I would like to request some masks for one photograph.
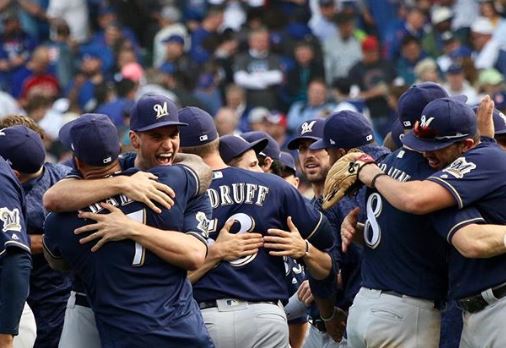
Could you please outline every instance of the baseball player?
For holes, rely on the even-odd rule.
[[[219,146],[220,155],[226,164],[231,166],[259,172],[263,172],[259,165],[258,157],[257,156],[267,145],[268,141],[267,139],[263,139],[250,143],[238,136],[230,135],[227,135],[220,137]]]
[[[303,267],[291,258],[284,257],[287,284],[289,289],[290,298],[287,305],[284,308],[287,315],[287,319],[289,327],[289,335],[290,347],[295,348],[302,347],[306,332],[307,326],[307,316],[304,304],[296,300],[297,296],[296,294],[297,290],[305,276]],[[261,139],[251,144],[239,136],[226,135],[219,138],[219,153],[224,162],[232,167],[236,167],[261,173],[263,172],[258,164],[257,153],[261,151],[267,144],[268,139]],[[280,160],[283,165],[282,173],[287,173],[288,179],[284,177],[285,180],[293,185],[296,189],[298,185],[298,178],[294,178],[295,170],[295,164],[293,158],[290,154],[281,152],[280,156]],[[293,168],[285,168],[291,164]],[[291,163],[288,161],[291,157]]]
[[[190,124],[181,133],[182,151],[199,154],[214,171],[214,177],[208,192],[213,208],[213,217],[208,235],[216,242],[210,246],[205,265],[191,276],[194,287],[194,295],[201,309],[210,334],[217,347],[288,347],[288,330],[285,313],[279,303],[288,300],[288,291],[285,279],[285,268],[282,255],[304,260],[307,271],[317,278],[325,278],[332,267],[331,256],[321,251],[332,247],[334,241],[326,218],[308,206],[295,188],[276,176],[248,171],[239,168],[227,167],[219,155],[219,139],[212,117],[204,111],[197,108],[188,107],[179,110],[180,120]],[[230,228],[232,235],[251,234],[251,240],[256,238],[254,231],[262,234],[264,243],[250,245],[242,256],[234,259],[224,258],[219,253],[222,233],[228,234]]]
[[[170,210],[165,209],[159,214],[151,211],[144,205],[133,201],[123,195],[112,197],[104,204],[92,204],[82,213],[53,213],[47,217],[45,227],[44,246],[49,258],[54,261],[60,258],[66,261],[83,282],[90,303],[95,313],[102,347],[137,347],[147,344],[155,346],[170,346],[213,347],[203,323],[201,315],[193,298],[191,287],[186,278],[186,269],[194,269],[203,263],[207,249],[205,237],[193,231],[186,233],[174,232],[183,230],[185,205],[190,197],[199,194],[198,181],[193,173],[179,166],[164,166],[153,169],[160,181],[167,183],[175,188],[178,199]],[[72,144],[77,167],[85,179],[110,175],[121,169],[117,159],[119,152],[119,140],[114,126],[106,115],[83,115],[60,130],[60,139],[66,144]],[[147,233],[139,233],[132,239],[104,245],[99,242],[90,250],[86,243],[100,237],[100,232],[91,233],[80,241],[78,236],[68,231],[76,230],[77,234],[98,229],[82,218],[102,222],[101,215],[107,210],[114,216],[112,220],[129,222],[127,232],[134,233],[143,230],[156,235],[157,247],[146,250],[140,242]],[[166,125],[174,127],[182,125],[174,114],[165,119]],[[165,232],[148,226],[163,228]]]
[[[365,172],[360,174],[360,180],[370,185],[372,177],[376,176],[375,185],[378,191],[393,205],[402,210],[423,213],[452,206],[465,207],[472,205],[478,208],[488,223],[504,224],[504,212],[499,208],[506,197],[504,180],[496,180],[505,169],[506,159],[503,151],[489,138],[478,139],[476,128],[476,117],[470,107],[451,99],[439,99],[428,104],[423,111],[424,115],[411,133],[407,134],[403,140],[404,144],[423,153],[431,167],[441,170],[422,181],[397,182],[384,175],[373,165],[364,166]],[[464,325],[461,342],[462,347],[502,347],[506,342],[506,338],[502,330],[496,329],[495,323],[501,320],[504,305],[502,285],[505,281],[503,270],[504,256],[495,256],[488,260],[464,260],[450,262],[450,294],[464,311]],[[470,243],[466,233],[451,234],[458,228],[453,228],[452,233],[446,235],[449,241],[466,256],[486,255],[491,256],[497,255],[492,251],[500,238],[490,239],[489,243]],[[487,96],[482,103],[484,108],[491,111],[482,115],[492,114],[493,104]],[[493,127],[479,127],[485,130],[482,134],[490,136],[494,134]],[[407,196],[410,201],[395,200],[392,196],[398,194]],[[479,115],[478,119],[480,123],[488,121]],[[465,252],[472,245],[472,253]],[[493,124],[489,115],[488,126]]]
[[[59,164],[45,163],[45,152],[41,137],[24,126],[18,125],[3,129],[4,135],[0,144],[0,154],[11,163],[11,167],[21,184],[26,198],[26,208],[27,228],[31,242],[32,262],[33,267],[30,280],[30,294],[27,301],[34,314],[37,325],[37,338],[34,347],[57,347],[63,325],[65,309],[71,285],[68,275],[52,270],[47,263],[42,253],[42,231],[46,213],[42,205],[42,196],[45,191],[69,172],[70,168]],[[14,116],[2,121],[13,124],[17,122],[33,126],[29,121],[22,120],[23,116]]]
[[[282,151],[280,154],[280,161],[282,165],[281,174],[280,176],[286,181],[291,184],[296,188],[298,188],[300,183],[299,179],[296,175],[296,171],[297,171],[296,167],[295,160],[292,155],[288,152]]]
[[[361,114],[351,111],[340,111],[330,116],[323,125],[313,121],[301,124],[299,130],[301,136],[289,145],[299,147],[299,159],[304,165],[309,177],[313,177],[313,186],[316,190],[315,206],[321,210],[323,181],[328,170],[319,172],[319,167],[314,165],[318,157],[321,164],[326,157],[325,151],[328,155],[328,166],[332,165],[337,159],[345,154],[352,148],[360,147],[380,161],[389,151],[384,148],[374,144],[372,127],[369,121]],[[342,263],[339,288],[333,291],[329,290],[330,284],[318,284],[310,278],[311,289],[314,293],[316,301],[321,312],[318,316],[316,312],[313,319],[313,325],[305,347],[315,347],[325,345],[330,347],[338,345],[333,341],[341,340],[343,309],[347,310],[359,287],[360,281],[359,277],[361,252],[359,247],[353,246],[350,251],[342,255]],[[339,235],[339,227],[345,215],[355,208],[363,205],[361,198],[366,194],[362,190],[356,197],[348,198],[327,213],[335,228],[335,233]],[[340,246],[340,237],[337,244]],[[314,127],[315,132],[311,134]]]
[[[25,303],[29,290],[29,280],[31,268],[31,260],[29,242],[25,221],[25,203],[22,189],[18,181],[15,177],[8,163],[0,155],[0,184],[2,188],[0,192],[0,217],[2,229],[0,237],[0,346],[10,348],[14,347],[25,348],[33,347],[35,339],[35,321],[33,315]],[[32,322],[32,332],[23,332],[19,319]],[[4,135],[3,129],[0,133],[0,137]]]
[[[259,165],[264,173],[271,173],[280,176],[281,172],[282,165],[280,161],[280,155],[281,151],[279,145],[275,139],[267,133],[263,131],[252,131],[241,134],[242,138],[251,143],[264,139],[268,140],[267,144],[263,150],[259,152],[257,156],[259,161]]]
[[[83,180],[79,172],[74,172],[69,175],[68,179],[61,181],[47,191],[44,200],[50,210],[65,211],[82,207],[107,198],[111,192],[121,192],[133,199],[147,204],[155,213],[160,211],[159,205],[169,207],[173,202],[170,196],[174,192],[167,186],[154,180],[155,176],[151,173],[139,172],[129,177],[121,176],[105,179]],[[173,135],[173,127],[167,127],[167,116],[177,114],[177,109],[174,103],[164,96],[145,95],[136,103],[132,115],[131,136],[135,137],[135,141],[137,153],[122,154],[119,159],[123,171],[141,164],[145,170],[159,164],[151,153],[161,156],[176,152],[179,145],[179,139]],[[78,347],[83,343],[83,348],[96,347],[100,346],[100,341],[93,313],[79,280],[74,279],[74,289],[68,301],[60,347]],[[184,231],[194,230],[204,232],[207,227],[207,223],[211,210],[207,194],[191,199],[185,212]],[[204,177],[205,166],[201,165],[202,161],[196,161],[189,156],[185,156],[184,164],[196,172],[198,177]],[[156,130],[155,137],[151,137],[149,132],[139,130],[147,127]],[[73,192],[82,192],[82,195],[74,196],[68,194],[69,190]],[[158,110],[167,110],[164,116],[158,117]],[[109,240],[109,236],[104,233],[101,244]],[[199,187],[206,187],[206,180],[200,180]],[[146,243],[145,247],[149,249],[152,246]]]

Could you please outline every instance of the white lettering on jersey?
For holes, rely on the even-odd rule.
[[[472,162],[467,162],[465,158],[464,157],[460,157],[450,164],[447,168],[443,169],[443,172],[447,173],[459,179],[463,178],[465,174],[467,174],[476,168],[476,164]]]
[[[4,232],[11,231],[15,231],[20,232],[21,230],[21,225],[20,221],[19,210],[16,208],[12,210],[9,209],[5,207],[1,207],[3,208],[0,208],[0,220],[2,221],[3,225],[2,231]]]
[[[254,204],[258,206],[263,206],[267,198],[270,191],[268,187],[261,185],[246,183],[235,183],[230,186],[228,185],[221,185],[216,188],[211,188],[206,191],[208,195],[213,209],[221,205],[225,206],[235,204]]]

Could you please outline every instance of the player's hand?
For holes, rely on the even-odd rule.
[[[9,334],[0,334],[0,348],[12,348],[13,346],[13,336]]]
[[[75,229],[74,232],[77,235],[94,231],[94,232],[80,240],[80,244],[85,244],[98,239],[95,245],[91,249],[92,252],[96,252],[105,244],[110,241],[118,241],[131,238],[135,232],[135,227],[137,222],[129,218],[119,209],[108,203],[101,203],[101,206],[110,211],[110,214],[99,214],[88,212],[80,212],[78,216],[81,218],[90,219],[96,221],[96,223],[88,225]]]
[[[302,282],[297,291],[297,295],[299,300],[307,307],[309,307],[314,300],[309,284],[309,280],[306,280]]]
[[[494,133],[495,133],[493,121],[494,102],[487,94],[481,101],[477,110],[477,122],[480,136],[484,136],[494,138]]]
[[[221,229],[215,242],[215,247],[219,249],[220,259],[228,261],[232,261],[245,256],[253,255],[258,252],[258,249],[263,246],[262,234],[252,232],[232,234],[230,233],[230,229],[236,221],[234,220],[230,220],[225,223],[222,229]]]
[[[346,216],[341,225],[341,235],[342,243],[341,247],[343,252],[347,251],[349,246],[352,242],[354,238],[357,231],[358,216],[360,212],[360,208],[356,207]]]
[[[347,316],[346,312],[336,306],[335,313],[333,319],[324,322],[327,332],[327,334],[331,336],[334,341],[339,342],[341,341],[345,332],[346,328],[346,324]]]
[[[161,209],[154,205],[157,203],[166,208],[166,209],[170,209],[174,204],[175,193],[171,187],[156,181],[157,178],[154,174],[140,171],[131,176],[124,176],[121,192],[131,199],[145,204],[151,209],[157,213],[161,213]]]
[[[293,223],[291,217],[287,217],[288,232],[280,229],[268,229],[269,236],[264,236],[264,247],[268,249],[274,249],[268,253],[272,256],[288,256],[297,259],[304,257],[306,254],[306,242],[301,236],[297,228]]]

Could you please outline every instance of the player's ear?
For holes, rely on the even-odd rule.
[[[140,146],[139,135],[135,132],[130,130],[129,132],[129,136],[132,147],[137,150]]]
[[[274,160],[270,157],[268,156],[266,157],[265,158],[264,163],[261,167],[264,172],[270,172],[273,161]]]
[[[463,147],[462,152],[465,152],[469,150],[475,145],[475,141],[471,138],[468,138],[463,141]]]

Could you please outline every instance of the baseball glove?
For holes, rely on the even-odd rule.
[[[375,162],[372,157],[358,150],[352,150],[339,159],[331,168],[326,178],[324,186],[322,208],[327,210],[336,204],[347,194],[351,193],[360,187],[360,183],[358,180],[358,174],[360,170],[364,165]]]

